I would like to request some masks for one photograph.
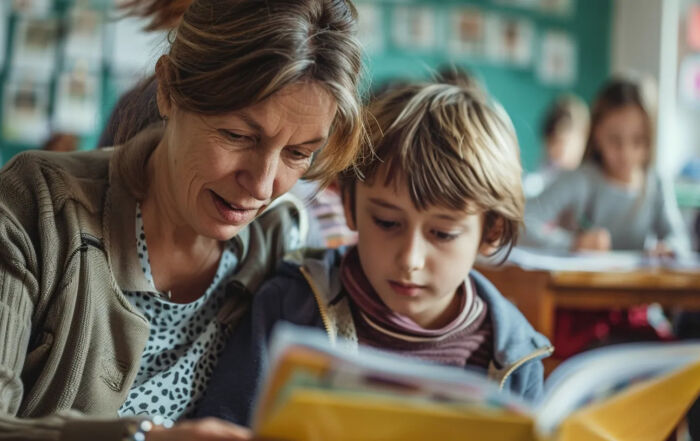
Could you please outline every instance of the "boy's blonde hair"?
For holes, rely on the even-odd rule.
[[[367,126],[369,133],[369,142],[363,145],[364,159],[352,170],[348,169],[339,177],[343,196],[349,199],[354,214],[355,184],[358,176],[370,185],[375,178],[383,178],[385,185],[408,185],[411,200],[420,211],[435,205],[457,210],[473,211],[477,208],[486,212],[481,242],[511,248],[516,242],[523,217],[524,203],[521,181],[521,169],[517,140],[509,119],[500,106],[487,102],[483,91],[457,85],[431,83],[402,86],[389,91],[378,97],[369,107]]]

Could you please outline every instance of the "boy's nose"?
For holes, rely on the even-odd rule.
[[[404,239],[397,258],[397,262],[402,272],[409,273],[422,269],[425,263],[425,245],[419,233],[408,233]]]

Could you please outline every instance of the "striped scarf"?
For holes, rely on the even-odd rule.
[[[357,250],[354,246],[345,256],[341,264],[341,281],[351,300],[353,316],[357,330],[359,343],[390,350],[406,355],[450,365],[464,366],[467,364],[487,367],[491,358],[492,346],[492,330],[486,304],[477,294],[472,282],[462,284],[457,294],[461,297],[460,312],[456,318],[440,329],[428,329],[424,328],[408,317],[391,310],[379,297],[362,270]]]

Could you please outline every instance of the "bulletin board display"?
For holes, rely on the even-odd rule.
[[[359,0],[360,37],[365,47],[371,88],[380,88],[389,82],[430,78],[441,67],[453,64],[469,70],[505,108],[514,123],[521,149],[524,168],[529,171],[538,168],[541,160],[541,120],[548,105],[563,92],[574,93],[590,103],[600,85],[609,77],[612,16],[612,0]]]
[[[561,93],[572,92],[589,101],[609,73],[612,0],[355,0],[359,13],[360,36],[366,51],[367,87],[377,88],[388,82],[430,78],[440,67],[451,64],[467,68],[480,80],[511,116],[519,139],[525,170],[535,170],[540,162],[540,122],[546,107]],[[0,0],[0,165],[19,151],[40,147],[53,133],[68,133],[78,135],[80,149],[94,148],[101,130],[119,95],[152,72],[155,61],[167,48],[167,33],[143,33],[144,21],[132,18],[125,18],[115,11],[114,0]]]
[[[96,146],[100,132],[120,94],[135,84],[138,80],[151,73],[156,59],[165,49],[168,37],[163,33],[143,33],[145,21],[130,17],[126,18],[114,8],[114,0],[0,0],[0,151],[0,165],[18,152],[43,146],[53,136],[59,134],[75,136],[78,149],[90,149]]]

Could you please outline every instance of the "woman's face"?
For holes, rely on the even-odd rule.
[[[595,131],[596,143],[601,156],[605,172],[611,177],[622,182],[632,182],[634,176],[644,169],[649,157],[650,140],[645,115],[639,107],[632,105],[628,105],[612,111],[602,118]]]
[[[168,193],[166,205],[178,223],[190,227],[198,234],[219,240],[229,240],[257,216],[276,198],[289,190],[310,166],[311,155],[326,143],[336,110],[335,100],[320,85],[313,83],[300,83],[286,87],[262,102],[228,114],[213,116],[188,113],[164,102],[159,94],[159,107],[168,120],[163,141],[159,147],[165,148],[167,160],[157,162],[157,167],[165,168],[167,182],[159,191]]]

